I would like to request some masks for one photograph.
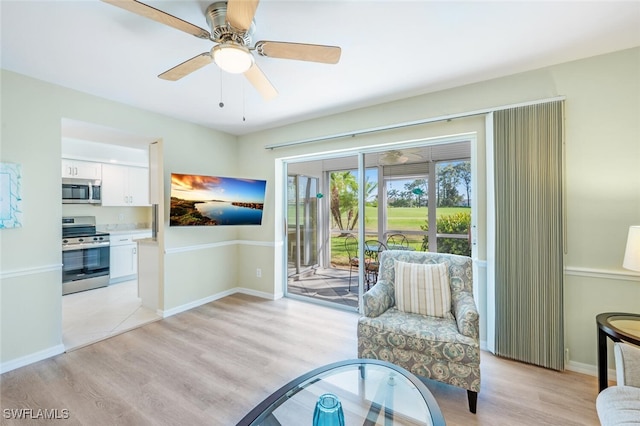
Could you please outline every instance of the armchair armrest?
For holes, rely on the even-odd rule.
[[[380,315],[395,304],[395,295],[393,286],[384,280],[379,280],[372,288],[363,295],[363,311],[365,316],[370,317],[376,317]]]
[[[452,294],[453,313],[454,313],[459,331],[464,335],[475,339],[479,339],[479,314],[472,294],[466,291],[462,291],[457,293]]]
[[[617,384],[619,386],[627,386],[640,387],[640,347],[637,347],[630,344],[618,342],[614,344],[614,352],[616,368]]]

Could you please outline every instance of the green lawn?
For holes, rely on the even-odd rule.
[[[420,225],[422,225],[427,221],[427,207],[416,208],[406,207],[389,207],[387,210],[388,222],[387,229],[408,230],[420,231]],[[365,228],[368,230],[377,231],[378,220],[377,213],[377,208],[368,206],[365,209]],[[461,212],[468,212],[471,208],[461,207],[445,207],[437,209],[437,217],[449,215]]]
[[[425,224],[427,219],[427,207],[418,208],[404,207],[391,207],[387,209],[388,220],[387,229],[401,231],[421,231],[420,226]],[[338,265],[348,265],[348,259],[344,245],[344,237],[339,237],[337,233],[331,237],[331,243],[332,263]],[[368,206],[365,209],[365,228],[367,232],[367,239],[377,239],[378,220],[377,213],[377,208]],[[471,208],[459,207],[448,207],[437,209],[437,216],[443,216],[450,215],[462,212],[469,212]],[[417,250],[421,248],[423,237],[407,235],[410,245]]]

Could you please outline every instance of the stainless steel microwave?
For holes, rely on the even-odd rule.
[[[69,178],[62,178],[62,203],[67,204],[75,203],[82,204],[101,204],[101,180],[92,180]]]

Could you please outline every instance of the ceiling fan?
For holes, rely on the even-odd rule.
[[[253,33],[255,29],[254,16],[260,0],[232,0],[216,2],[208,6],[205,15],[210,31],[204,29],[160,10],[135,0],[101,0],[107,3],[124,9],[193,35],[202,39],[207,39],[217,43],[210,51],[198,55],[162,73],[158,77],[167,80],[176,81],[212,62],[216,63],[221,69],[230,73],[243,73],[265,100],[270,100],[277,96],[277,92],[255,61],[254,52],[261,56],[333,64],[339,63],[341,48],[336,46],[270,41],[259,41],[251,48]]]
[[[390,165],[403,164],[409,162],[411,159],[411,162],[418,162],[424,159],[416,149],[407,149],[405,150],[391,150],[381,153],[378,161],[380,165]]]

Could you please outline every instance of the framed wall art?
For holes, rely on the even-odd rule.
[[[0,163],[0,229],[7,228],[14,228],[22,226],[21,189],[21,168],[20,164],[14,163],[3,163]]]
[[[235,225],[261,225],[262,220],[266,186],[266,181],[262,180],[172,173],[171,178],[170,226],[212,226]]]

